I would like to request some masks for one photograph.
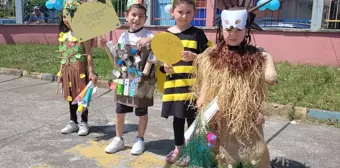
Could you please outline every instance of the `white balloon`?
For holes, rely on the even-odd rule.
[[[52,4],[55,4],[56,2],[56,0],[50,0],[48,1]]]
[[[165,6],[165,12],[169,14],[170,14],[171,8],[172,8],[172,4],[169,4]]]

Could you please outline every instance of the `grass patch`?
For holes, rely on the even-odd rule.
[[[340,111],[340,105],[338,102],[340,99],[340,71],[335,68],[323,66],[299,65],[292,65],[286,62],[276,63],[279,82],[276,86],[269,87],[269,94],[268,101],[283,104],[293,103],[294,105],[298,106],[322,109],[329,110]],[[57,46],[38,44],[40,45],[0,45],[0,67],[24,69],[30,71],[52,73],[57,73],[59,66],[59,61],[57,58],[57,54],[53,52],[57,49]],[[93,49],[95,68],[101,79],[108,79],[112,68],[104,50],[100,49]]]
[[[30,45],[0,45],[0,67],[21,69],[33,72],[57,73],[59,70],[60,60],[56,57],[59,56],[55,52],[58,46],[51,45],[35,44]],[[93,48],[93,54],[95,67],[95,71],[99,74],[101,79],[108,79],[107,76],[109,76],[112,70],[112,66],[108,59],[107,55],[103,49]]]
[[[297,106],[330,110],[340,111],[340,104],[338,103],[340,99],[340,71],[333,67],[320,66],[304,65],[292,65],[286,62],[281,62],[276,65],[279,81],[278,85],[269,88],[269,101],[284,104],[292,103]]]

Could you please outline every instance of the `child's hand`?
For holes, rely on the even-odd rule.
[[[58,76],[58,79],[57,77],[58,81],[56,82],[61,83],[62,83],[62,76]]]
[[[200,96],[197,101],[196,104],[198,109],[201,109],[203,107],[204,101],[203,96]]]
[[[164,68],[165,72],[171,74],[173,71],[172,65],[170,65],[164,64]]]
[[[197,55],[189,51],[182,51],[181,54],[183,61],[189,62],[194,60],[195,59]]]
[[[265,119],[263,113],[261,112],[259,112],[257,119],[255,121],[255,125],[263,125],[265,123]]]
[[[103,38],[100,40],[101,46],[106,46],[106,45],[108,41],[109,40],[107,40]]]
[[[153,38],[148,37],[146,38],[142,38],[137,44],[138,47],[140,48],[146,46],[146,44],[150,43],[152,39]]]
[[[94,85],[96,85],[98,78],[97,74],[96,74],[92,72],[93,73],[90,72],[89,76],[89,80],[92,81]]]

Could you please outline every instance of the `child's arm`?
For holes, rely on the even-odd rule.
[[[208,42],[209,42],[203,30],[199,29],[197,33],[197,44],[198,54],[194,53],[189,51],[183,51],[181,54],[183,61],[194,61],[197,57],[199,53],[200,54],[203,53],[208,47]]]
[[[200,89],[200,93],[199,93],[197,101],[197,105],[198,109],[202,108],[202,107],[204,103],[205,92],[204,91],[204,85],[202,85]]]
[[[92,47],[91,40],[89,40],[85,42],[85,49],[87,60],[88,65],[89,79],[95,84],[96,84],[98,77],[96,73],[95,73],[93,61],[92,54]]]
[[[274,62],[270,54],[263,49],[260,49],[260,50],[262,54],[265,58],[266,59],[265,66],[265,79],[266,83],[270,84],[271,85],[275,85],[277,82],[277,74],[275,68]]]

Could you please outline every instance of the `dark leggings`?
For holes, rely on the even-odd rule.
[[[70,119],[76,123],[78,123],[77,120],[77,114],[78,104],[72,104],[72,102],[69,102],[70,114]],[[85,111],[81,113],[81,120],[82,122],[86,122],[87,124],[88,118],[88,110],[86,109]]]
[[[185,120],[187,121],[188,127],[192,124],[195,119],[196,118],[180,118],[174,117],[173,124],[174,136],[175,140],[175,144],[176,146],[180,146],[184,145],[184,141],[185,125]]]

